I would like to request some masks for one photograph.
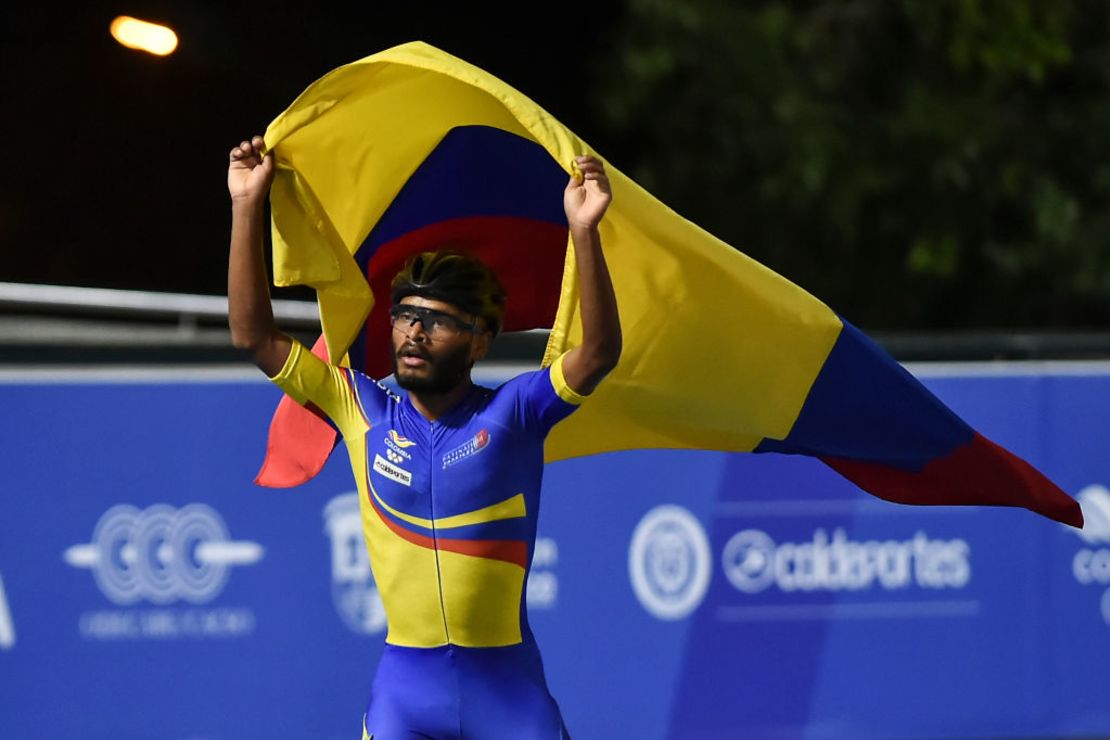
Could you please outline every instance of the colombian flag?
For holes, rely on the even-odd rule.
[[[615,198],[600,228],[621,314],[625,348],[619,365],[582,408],[552,431],[545,448],[548,461],[623,449],[684,448],[812,455],[875,496],[901,503],[1018,505],[1074,526],[1083,524],[1078,504],[1027,463],[975,432],[868,338],[810,294],[684,219],[606,162]],[[409,255],[426,249],[451,248],[473,252],[493,267],[508,290],[505,331],[551,327],[544,364],[581,340],[576,274],[561,197],[576,155],[594,150],[524,95],[470,64],[423,43],[408,43],[338,68],[309,87],[265,132],[278,168],[271,194],[275,284],[308,284],[317,290],[324,335],[313,351],[378,378],[389,374],[388,282]],[[295,486],[318,473],[337,440],[331,427],[285,397],[272,423],[267,458],[256,482],[271,486]]]

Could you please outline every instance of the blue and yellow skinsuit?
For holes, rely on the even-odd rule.
[[[375,579],[385,607],[389,627],[385,647],[372,688],[363,735],[380,740],[399,738],[555,739],[567,736],[558,709],[547,689],[540,656],[527,623],[524,593],[535,542],[545,435],[583,400],[564,381],[561,357],[548,368],[519,375],[495,390],[475,386],[457,406],[433,422],[422,416],[410,403],[359,372],[328,365],[296,342],[284,367],[272,380],[298,403],[315,406],[334,422],[344,438],[359,491],[363,529]]]

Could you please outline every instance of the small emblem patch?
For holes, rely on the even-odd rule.
[[[410,461],[412,457],[407,448],[415,446],[416,443],[401,435],[391,428],[385,436],[384,441],[387,448],[389,448],[387,458],[394,463],[401,463],[402,459]]]
[[[401,484],[407,486],[411,486],[412,474],[408,471],[402,469],[387,461],[378,454],[375,454],[373,468],[376,472]]]
[[[478,453],[487,446],[490,440],[490,434],[488,429],[483,428],[473,437],[463,444],[446,453],[442,459],[443,470],[455,464],[466,458]]]
[[[388,432],[389,439],[402,448],[407,448],[415,445],[415,442],[401,435],[391,428]]]

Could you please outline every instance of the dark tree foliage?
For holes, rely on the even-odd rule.
[[[335,66],[403,41],[422,38],[483,67],[531,96],[670,206],[814,293],[851,320],[868,328],[1102,327],[1110,316],[1109,151],[1110,5],[1100,0],[632,0],[595,4],[564,25],[465,4],[427,7],[340,2],[294,12],[237,1],[216,4],[137,0],[125,12],[177,25],[183,40],[180,52],[165,61],[142,57],[113,43],[105,30],[119,3],[0,5],[0,85],[5,95],[4,177],[0,183],[0,280],[217,293],[224,291],[228,211],[224,174],[227,149],[246,132],[259,131],[312,80]]]
[[[1030,327],[1101,326],[1110,318],[1110,96],[1110,5],[1096,0],[845,0],[739,3],[722,0],[630,0],[603,69],[595,99],[614,150],[604,154],[674,209],[809,290],[855,323],[875,328]]]

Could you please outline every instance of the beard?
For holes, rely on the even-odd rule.
[[[408,391],[432,395],[441,395],[451,391],[466,380],[473,363],[469,361],[470,347],[468,342],[436,359],[427,354],[421,354],[428,364],[431,372],[425,376],[415,376],[405,373],[405,367],[399,366],[397,349],[392,353],[392,367],[395,380],[400,387]]]

